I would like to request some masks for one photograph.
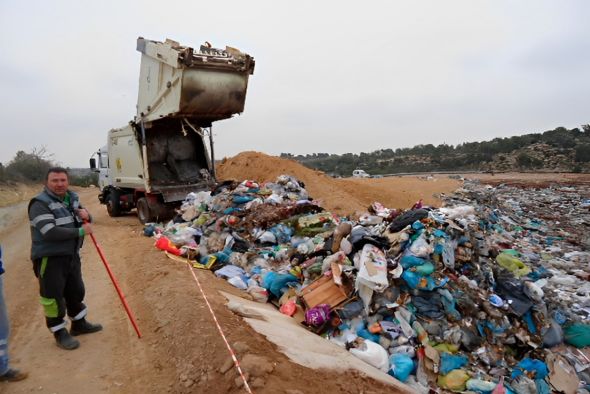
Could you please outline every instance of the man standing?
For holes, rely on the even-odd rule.
[[[24,379],[29,375],[26,373],[9,367],[8,345],[9,333],[10,332],[8,316],[6,305],[4,300],[3,287],[3,277],[4,271],[2,257],[2,249],[0,245],[0,381],[19,381]]]
[[[76,349],[80,343],[73,336],[96,332],[102,330],[101,324],[92,324],[86,320],[87,309],[83,302],[85,290],[82,278],[79,251],[83,242],[84,234],[92,234],[91,218],[88,212],[79,203],[78,195],[72,191],[68,190],[69,182],[67,170],[59,166],[47,170],[45,190],[30,201],[28,211],[31,227],[32,246],[31,253],[34,272],[40,283],[40,301],[44,309],[47,327],[54,335],[58,346],[63,349],[70,350]],[[72,322],[70,332],[66,328],[65,318],[66,312]]]

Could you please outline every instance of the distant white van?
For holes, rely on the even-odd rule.
[[[356,178],[370,178],[370,175],[363,170],[361,169],[357,169],[353,171],[352,176]]]

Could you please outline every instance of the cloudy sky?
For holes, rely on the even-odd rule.
[[[590,1],[545,1],[463,0],[451,1],[305,1],[292,2],[266,1],[1,1],[0,6],[0,162],[7,163],[18,150],[46,147],[62,165],[85,168],[93,151],[105,144],[108,129],[125,125],[134,116],[137,97],[140,55],[135,49],[137,36],[164,41],[166,37],[195,48],[207,40],[217,47],[234,46],[256,58],[256,73],[251,76],[244,114],[214,125],[217,157],[234,155],[248,149],[274,154],[326,152],[330,153],[361,152],[431,143],[451,144],[542,131],[561,126],[573,128],[590,122]]]

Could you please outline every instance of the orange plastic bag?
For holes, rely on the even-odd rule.
[[[158,249],[166,251],[175,255],[179,256],[183,253],[167,238],[165,237],[161,237],[156,241],[155,245]]]

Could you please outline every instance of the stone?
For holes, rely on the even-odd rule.
[[[274,370],[274,366],[266,357],[248,354],[241,359],[240,365],[243,371],[255,377],[259,377],[272,372]]]
[[[264,386],[266,382],[265,380],[259,377],[258,377],[254,379],[250,385],[252,388],[257,389],[264,387]]]
[[[219,372],[223,374],[227,373],[234,365],[234,362],[232,358],[230,357],[229,356],[221,367],[220,366]]]
[[[236,342],[232,345],[235,352],[238,354],[242,355],[249,352],[250,350],[250,348],[246,343],[238,341],[239,342]]]

